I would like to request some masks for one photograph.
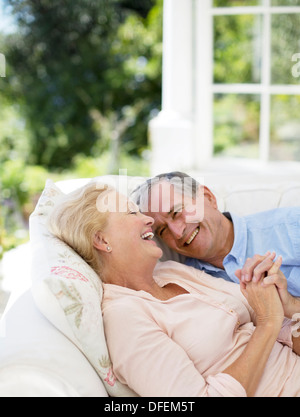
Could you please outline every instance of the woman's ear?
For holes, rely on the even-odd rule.
[[[108,241],[106,240],[105,236],[103,236],[101,232],[97,232],[94,236],[93,243],[94,248],[98,249],[99,251],[103,251],[107,252],[107,248],[109,245]]]

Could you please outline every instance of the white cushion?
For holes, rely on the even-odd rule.
[[[36,307],[30,291],[26,291],[5,314],[0,323],[0,397],[107,397],[107,393],[101,380],[92,366],[77,347],[42,315]]]
[[[31,366],[17,365],[12,365],[3,369],[0,373],[0,397],[4,398],[11,397],[80,397],[79,393],[76,391],[64,381],[59,380],[56,375],[44,369]]]
[[[228,185],[220,185],[213,182],[205,184],[216,194],[219,210],[232,212],[238,215],[243,216],[280,207],[296,206],[300,206],[300,181],[287,181],[272,183],[255,182],[255,177],[252,182],[248,184],[240,184],[228,183]]]

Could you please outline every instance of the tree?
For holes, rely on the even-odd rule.
[[[31,143],[30,162],[50,167],[66,167],[78,153],[97,156],[105,149],[116,132],[120,132],[120,140],[129,145],[128,150],[136,154],[147,144],[147,123],[152,109],[159,107],[161,87],[161,73],[160,68],[161,48],[155,48],[151,42],[161,43],[161,29],[149,37],[148,31],[157,30],[160,18],[159,5],[149,14],[154,1],[120,0],[5,0],[12,7],[20,28],[20,32],[6,38],[6,54],[8,65],[8,81],[7,96],[20,103],[32,134]],[[141,77],[139,64],[142,59],[145,64]],[[151,73],[151,66],[156,68]]]

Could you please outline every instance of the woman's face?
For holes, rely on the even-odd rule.
[[[125,196],[114,191],[109,191],[104,198],[99,199],[97,206],[98,210],[103,211],[108,211],[108,222],[103,234],[117,259],[125,261],[128,263],[133,262],[138,262],[138,258],[146,260],[151,258],[157,261],[162,255],[162,251],[153,240],[154,235],[152,230],[153,220],[151,217],[142,214],[136,205]]]

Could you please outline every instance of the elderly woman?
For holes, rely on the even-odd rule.
[[[280,257],[275,261],[275,254],[266,254],[256,268],[256,277],[260,277],[259,281],[236,284],[214,279],[202,271],[172,261],[158,262],[163,253],[153,240],[152,226],[153,219],[142,214],[132,202],[109,186],[89,185],[67,197],[54,212],[50,221],[50,230],[75,250],[94,268],[103,282],[104,298],[102,306],[106,337],[115,375],[122,383],[126,384],[140,396],[275,396],[300,396],[300,339],[292,336],[291,320],[287,319],[297,312],[297,301],[287,293],[285,280],[279,269],[281,261]]]

